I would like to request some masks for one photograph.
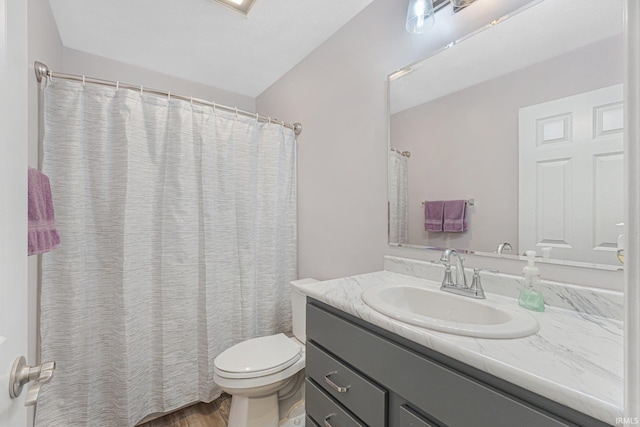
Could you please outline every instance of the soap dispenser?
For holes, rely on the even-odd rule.
[[[545,309],[544,301],[542,293],[539,291],[540,281],[540,275],[539,270],[535,265],[535,261],[536,251],[525,251],[529,263],[523,268],[524,281],[525,279],[524,287],[521,291],[518,299],[519,305],[530,310],[541,312]]]

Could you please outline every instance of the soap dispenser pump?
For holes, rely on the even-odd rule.
[[[521,291],[518,299],[519,305],[530,310],[541,312],[545,309],[544,301],[542,293],[538,289],[540,285],[540,275],[539,270],[535,265],[535,261],[536,251],[525,251],[529,263],[523,268],[524,281],[525,279],[524,287]]]

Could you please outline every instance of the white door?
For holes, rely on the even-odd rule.
[[[27,192],[26,188],[27,174],[27,68],[27,1],[0,0],[0,336],[7,338],[0,346],[0,427],[27,427],[27,409],[23,406],[25,392],[17,399],[10,399],[8,380],[13,361],[18,356],[27,355],[27,215],[26,210]]]
[[[618,229],[615,225],[623,221],[623,118],[622,85],[616,85],[520,109],[519,116],[519,231],[520,253],[530,249],[540,251],[540,247],[552,247],[551,258],[607,264],[617,264],[616,255]]]

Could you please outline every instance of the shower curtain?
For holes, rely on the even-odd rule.
[[[42,359],[57,361],[54,380],[42,388],[37,408],[36,426],[133,426],[149,414],[167,412],[196,401],[211,401],[221,393],[213,381],[213,360],[220,352],[241,340],[290,330],[289,281],[296,278],[296,138],[290,129],[188,102],[132,90],[53,79],[44,90],[45,129],[43,170],[50,178],[55,202],[56,220],[62,243],[60,248],[42,258],[41,318]]]
[[[403,244],[408,243],[408,158],[394,151],[390,151],[389,160],[388,192],[389,202],[389,243],[398,243]]]

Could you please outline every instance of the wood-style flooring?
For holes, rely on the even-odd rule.
[[[227,427],[231,400],[231,396],[227,394],[222,394],[219,398],[210,403],[198,403],[137,426],[139,427]]]

